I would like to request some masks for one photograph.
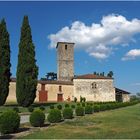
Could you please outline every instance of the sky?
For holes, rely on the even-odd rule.
[[[119,88],[123,89],[132,93],[140,92],[140,42],[140,1],[118,2],[109,1],[107,2],[97,2],[93,1],[87,2],[81,1],[77,2],[73,1],[69,2],[31,2],[25,1],[27,2],[0,2],[0,19],[5,18],[10,36],[11,58],[11,67],[12,77],[16,76],[17,61],[18,55],[18,47],[20,36],[20,31],[24,14],[25,15],[28,15],[30,24],[32,30],[32,34],[34,45],[35,43],[37,65],[39,66],[39,74],[38,79],[45,77],[46,72],[57,72],[56,51],[56,44],[58,41],[75,42],[74,51],[74,67],[75,75],[91,73],[95,72],[105,72],[106,75],[111,69],[114,73],[114,85]]]

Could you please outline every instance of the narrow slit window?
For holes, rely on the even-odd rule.
[[[62,86],[59,86],[59,92],[63,91],[62,90]]]
[[[65,45],[65,50],[67,50],[67,45]]]

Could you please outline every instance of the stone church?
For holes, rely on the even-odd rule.
[[[57,51],[57,80],[40,80],[39,79],[36,93],[36,97],[35,101],[38,102],[56,102],[69,101],[73,101],[75,97],[79,100],[80,100],[80,96],[86,98],[86,101],[104,102],[113,101],[120,101],[125,102],[130,100],[129,92],[127,92],[118,88],[115,88],[114,83],[114,79],[110,77],[91,74],[79,75],[75,76],[74,73],[74,43],[62,42],[58,42],[56,47]],[[10,101],[16,101],[16,88],[15,90],[16,84],[16,79],[12,78],[10,85],[10,89],[8,99],[7,97],[7,102]]]

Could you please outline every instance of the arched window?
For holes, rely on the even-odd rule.
[[[96,89],[97,87],[97,83],[95,82],[94,81],[91,85],[92,89]]]

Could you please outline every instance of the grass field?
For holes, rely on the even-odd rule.
[[[47,138],[54,139],[81,139],[100,138],[98,139],[105,138],[120,138],[124,139],[140,138],[140,103],[136,105],[127,107],[119,109],[108,111],[92,114],[94,115],[87,115],[83,117],[77,117],[72,120],[68,120],[62,123],[50,126],[45,130],[39,131],[28,135],[21,138],[27,139],[29,138],[34,139],[38,139],[42,138],[47,139]]]

